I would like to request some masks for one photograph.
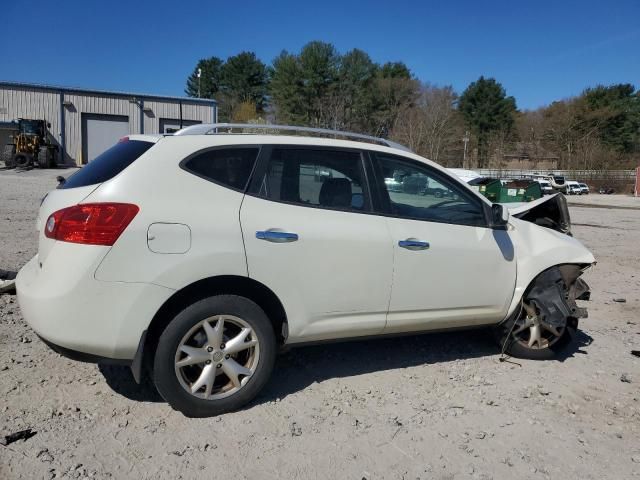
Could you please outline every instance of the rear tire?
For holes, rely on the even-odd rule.
[[[49,168],[50,164],[49,159],[49,153],[47,148],[40,148],[38,152],[37,159],[37,166],[40,168]]]
[[[253,399],[269,380],[274,365],[277,349],[276,338],[270,321],[262,309],[250,299],[233,295],[220,295],[201,300],[182,310],[168,325],[160,336],[155,353],[153,373],[154,382],[159,393],[172,407],[189,417],[208,417],[239,409]]]

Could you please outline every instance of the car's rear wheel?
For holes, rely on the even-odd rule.
[[[578,320],[573,318],[567,319],[566,326],[556,327],[542,319],[534,306],[524,301],[521,308],[514,317],[500,325],[496,333],[499,344],[504,351],[514,357],[537,360],[545,360],[555,358],[570,342],[577,329]]]
[[[154,358],[154,381],[159,392],[172,407],[191,417],[203,417],[216,415],[240,408],[254,398],[267,382],[272,371],[276,353],[276,341],[272,326],[264,311],[256,304],[247,298],[231,295],[220,295],[199,301],[180,312],[169,324],[160,337]]]

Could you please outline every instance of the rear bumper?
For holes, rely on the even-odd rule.
[[[66,348],[53,343],[38,335],[39,338],[51,349],[62,356],[75,361],[87,363],[104,364],[110,364],[131,366],[133,360],[117,359],[113,359],[78,351]]]
[[[61,353],[84,361],[88,359],[133,361],[141,338],[158,309],[172,294],[173,290],[153,284],[97,281],[93,276],[95,265],[87,268],[87,264],[78,264],[72,257],[66,256],[66,264],[55,264],[53,255],[49,255],[45,265],[41,267],[37,255],[19,271],[16,282],[18,300],[24,319],[42,339]]]

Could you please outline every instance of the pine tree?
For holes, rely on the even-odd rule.
[[[221,68],[223,64],[222,60],[216,57],[209,57],[211,58],[199,60],[191,75],[188,77],[185,90],[185,94],[191,97],[195,97],[215,99],[220,87]],[[198,74],[199,68],[201,73],[200,79]]]

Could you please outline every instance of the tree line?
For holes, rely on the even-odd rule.
[[[631,83],[589,88],[576,97],[556,101],[536,110],[519,110],[515,101],[495,79],[480,77],[459,94],[450,86],[437,86],[417,79],[403,62],[375,63],[365,51],[356,48],[341,55],[330,43],[314,41],[307,44],[297,53],[284,51],[267,66],[252,52],[242,52],[225,60],[215,57],[200,60],[187,80],[185,93],[191,97],[214,98],[219,102],[219,121],[282,123],[352,131],[389,138],[401,142],[418,153],[446,166],[504,167],[508,157],[539,159],[544,158],[556,159],[558,168],[604,169],[635,167],[640,155],[640,93]]]

